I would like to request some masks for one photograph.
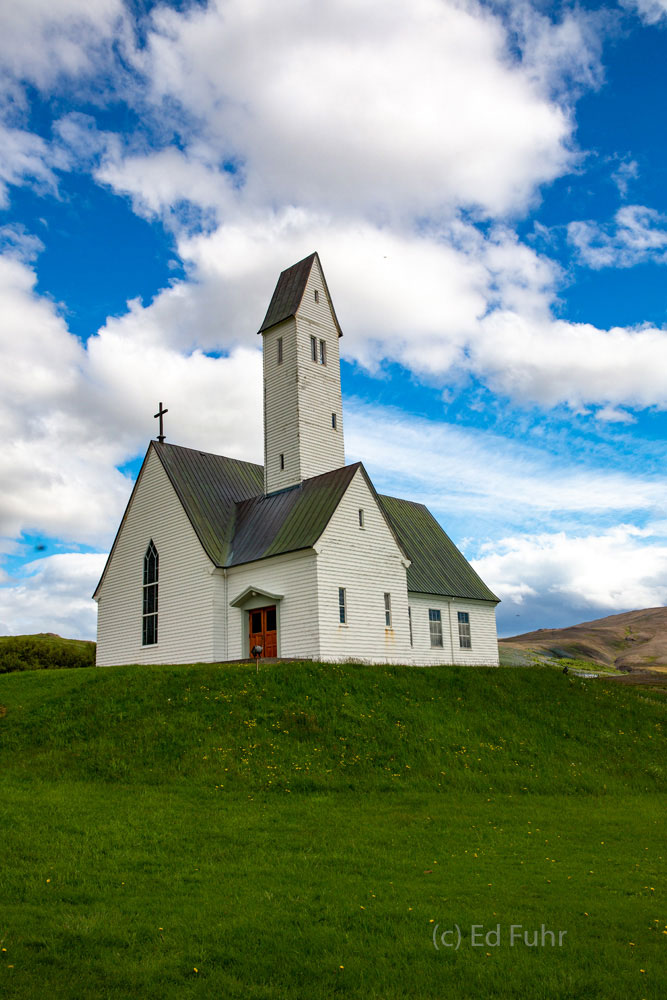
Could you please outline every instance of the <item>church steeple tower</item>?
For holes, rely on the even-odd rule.
[[[342,335],[317,253],[313,254],[281,273],[264,321],[258,332],[263,336],[264,403],[264,443],[265,493],[272,493],[297,484],[306,479],[341,467],[345,464],[340,373],[339,339]]]

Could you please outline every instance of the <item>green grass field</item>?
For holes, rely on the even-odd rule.
[[[658,693],[569,677],[551,669],[391,668],[283,663],[270,666],[147,667],[16,672],[0,676],[0,818],[3,845],[0,886],[0,995],[4,998],[295,998],[570,998],[636,1000],[667,997],[667,912],[660,894],[665,854],[665,699]]]

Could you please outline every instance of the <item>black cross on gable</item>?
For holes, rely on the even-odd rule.
[[[163,409],[163,405],[161,401],[159,404],[159,411],[154,416],[154,418],[159,418],[159,434],[157,440],[161,443],[163,443],[165,439],[163,428],[163,418],[164,414],[168,412],[168,409]]]

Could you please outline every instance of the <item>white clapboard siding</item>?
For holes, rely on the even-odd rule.
[[[441,596],[409,593],[409,601],[411,609],[413,640],[412,656],[409,662],[427,664],[432,663],[465,664],[497,666],[499,662],[496,625],[495,606],[488,602],[446,598]],[[429,609],[439,609],[441,613],[443,648],[431,647],[429,623]],[[457,611],[468,612],[470,621],[471,649],[460,648]]]
[[[177,497],[157,455],[151,449],[122,527],[99,594],[98,614],[97,663],[103,666],[119,664],[179,663],[210,661],[213,657],[213,627],[214,589],[218,582],[212,575],[213,565],[206,555]],[[158,643],[142,647],[143,559],[151,538],[159,553],[158,612]]]
[[[360,469],[356,474],[316,546],[320,637],[320,658],[327,661],[352,660],[381,663],[405,663],[410,661],[406,570],[401,552]],[[346,589],[347,624],[339,623],[339,591],[341,587]],[[392,628],[385,628],[384,592],[391,594]],[[363,510],[363,528],[359,524],[359,509]]]
[[[263,334],[264,406],[264,438],[265,492],[270,493],[295,485],[302,481],[298,422],[299,418],[296,320],[291,318],[273,327]],[[283,340],[283,362],[278,364],[278,338]],[[280,454],[284,455],[284,469],[280,468]]]
[[[268,558],[228,569],[227,577],[228,609],[228,634],[227,659],[238,659],[248,655],[248,608],[274,604],[273,600],[260,597],[245,602],[242,608],[232,607],[231,603],[250,587],[283,597],[277,602],[278,656],[285,658],[317,659],[319,655],[316,558],[312,549]]]
[[[315,260],[296,316],[273,327],[263,334],[265,465],[265,491],[269,493],[295,485],[308,478],[342,467],[345,463],[338,331],[317,259]],[[326,343],[326,364],[320,364],[320,340]],[[316,338],[317,361],[312,361],[311,336]],[[278,364],[278,338],[282,338],[283,360]],[[284,470],[280,466],[280,454],[284,455]],[[332,416],[336,413],[336,429],[332,425]],[[315,290],[320,301],[315,302]]]
[[[299,368],[299,432],[302,480],[342,467],[345,463],[338,327],[335,321],[318,260],[315,258],[296,317],[298,351],[301,362]],[[313,362],[311,352],[311,335],[317,339],[318,363]],[[326,365],[319,364],[320,339],[326,344]],[[332,428],[332,413],[336,414],[336,430]],[[317,291],[319,302],[314,300]]]

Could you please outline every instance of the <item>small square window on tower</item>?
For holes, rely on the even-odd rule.
[[[310,336],[311,352],[311,358],[313,362],[317,363],[318,358],[317,351],[317,340],[315,336]]]
[[[314,291],[314,299],[315,303],[319,303],[319,292],[316,288]]]
[[[280,455],[280,469],[284,471],[285,465],[284,455],[282,452]]]
[[[326,365],[326,343],[324,340],[320,340],[319,344],[320,354],[320,364]]]
[[[277,340],[277,363],[282,365],[283,359],[283,338],[279,337]]]

